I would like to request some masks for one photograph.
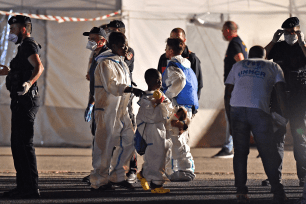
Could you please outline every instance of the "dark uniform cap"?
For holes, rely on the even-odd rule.
[[[114,20],[110,22],[107,26],[107,27],[120,28],[125,28],[125,24],[121,21],[118,20]]]
[[[8,24],[11,25],[17,23],[24,24],[31,23],[31,19],[29,17],[20,15],[15,15],[17,16],[13,16],[8,20]]]
[[[91,32],[84,32],[83,35],[85,36],[89,36],[89,34],[97,34],[105,38],[106,40],[106,35],[107,37],[105,30],[102,28],[94,27],[89,31]]]
[[[299,25],[299,19],[296,17],[291,17],[289,18],[283,22],[282,26],[280,27],[285,28],[293,28]]]

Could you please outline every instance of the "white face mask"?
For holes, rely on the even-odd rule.
[[[15,43],[18,41],[18,36],[15,34],[13,34],[9,33],[8,40]]]
[[[284,36],[285,40],[289,45],[293,45],[296,41],[297,42],[298,39],[296,34],[292,35],[289,34],[285,35]]]
[[[91,50],[94,51],[95,51],[97,47],[97,43],[94,41],[88,41],[86,48]]]

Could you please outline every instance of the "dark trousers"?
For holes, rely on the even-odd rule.
[[[16,171],[16,178],[17,188],[28,190],[34,190],[38,188],[38,175],[36,158],[35,151],[33,144],[34,130],[34,120],[39,108],[39,99],[37,96],[33,96],[29,93],[23,96],[18,96],[12,97],[11,106],[12,117],[11,122],[11,147],[14,164]]]
[[[305,115],[306,109],[306,95],[305,90],[304,92],[292,93],[291,92],[288,98],[288,100],[289,120],[291,129],[291,133],[293,137],[294,145],[294,156],[296,161],[297,173],[299,179],[304,179],[306,172],[306,119]]]
[[[273,132],[272,119],[271,115],[267,113],[260,109],[255,108],[237,107],[231,107],[230,117],[231,121],[231,126],[234,145],[234,157],[233,161],[234,169],[235,181],[235,185],[237,188],[237,193],[241,193],[244,194],[248,192],[248,189],[246,185],[247,179],[247,160],[249,152],[249,148],[250,132],[252,132],[257,145],[258,150],[261,157],[264,169],[266,173],[271,184],[271,191],[275,194],[283,194],[284,192],[282,184],[280,182],[281,176],[281,172],[279,169],[282,159],[280,155],[276,144],[273,138]]]

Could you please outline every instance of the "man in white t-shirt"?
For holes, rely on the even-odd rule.
[[[285,105],[286,98],[285,95],[285,82],[282,70],[276,63],[265,60],[265,51],[263,47],[259,46],[253,46],[249,52],[249,59],[238,62],[234,65],[225,82],[226,87],[225,92],[225,104],[226,112],[230,122],[231,132],[233,136],[234,148],[234,160],[233,160],[235,180],[235,186],[237,189],[237,196],[238,202],[243,203],[250,202],[247,196],[248,188],[246,185],[247,177],[247,159],[249,152],[249,148],[250,132],[252,132],[256,142],[258,150],[262,160],[265,171],[271,184],[271,190],[274,195],[273,199],[273,203],[282,203],[287,199],[282,184],[280,183],[281,173],[278,168],[281,158],[277,151],[276,145],[273,141],[273,131],[272,118],[269,107],[270,98],[273,87],[275,87],[281,108],[282,112],[282,117],[286,120]]]

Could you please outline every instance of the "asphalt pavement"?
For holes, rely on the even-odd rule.
[[[89,174],[91,167],[91,149],[87,148],[46,148],[38,147],[36,150],[38,165],[39,177],[39,186],[41,193],[41,199],[27,199],[13,200],[0,198],[0,203],[107,203],[165,203],[169,204],[174,203],[236,203],[232,159],[222,159],[210,158],[220,150],[220,148],[196,148],[191,151],[195,161],[196,171],[196,179],[191,182],[168,182],[163,187],[168,188],[172,191],[166,195],[153,194],[149,191],[144,191],[141,187],[139,183],[134,184],[136,188],[135,192],[117,188],[113,191],[101,192],[91,191],[89,186],[81,180],[83,177]],[[261,186],[261,181],[266,178],[260,158],[257,158],[258,153],[256,148],[251,148],[248,163],[248,175],[249,197],[253,203],[270,203],[272,196],[270,192],[270,187],[265,187]],[[283,175],[283,182],[289,201],[286,203],[294,203],[302,194],[303,188],[298,186],[298,180],[296,174],[295,164],[292,149],[288,146],[284,156]],[[0,195],[5,191],[15,187],[15,173],[11,153],[9,147],[0,147]],[[141,156],[138,156],[138,165],[140,170],[143,161]]]

